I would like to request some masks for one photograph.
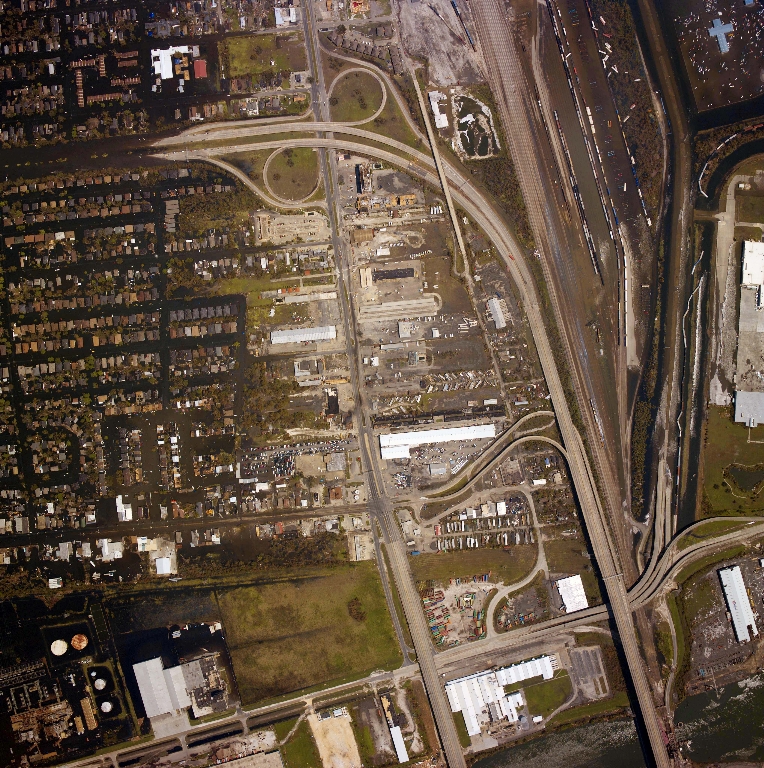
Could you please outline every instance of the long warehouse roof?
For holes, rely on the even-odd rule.
[[[739,566],[729,567],[718,571],[731,617],[736,638],[738,642],[747,642],[751,639],[749,629],[758,637],[758,632],[750,602]]]
[[[336,326],[327,326],[297,329],[288,329],[271,331],[271,344],[295,343],[315,341],[332,340],[336,338]]]
[[[451,428],[432,429],[380,435],[379,439],[381,448],[397,446],[404,446],[413,447],[426,444],[477,439],[494,438],[496,434],[495,424],[486,424]]]

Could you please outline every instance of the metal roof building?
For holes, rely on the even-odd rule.
[[[405,763],[409,761],[409,757],[407,751],[402,735],[401,730],[399,726],[392,726],[390,730],[397,757],[400,763]]]
[[[507,325],[506,320],[499,299],[494,297],[489,299],[487,303],[491,316],[495,324],[497,330],[504,329]]]
[[[764,243],[755,241],[747,240],[743,242],[743,264],[741,285],[757,287],[764,283]]]
[[[758,636],[755,620],[741,571],[738,565],[718,571],[728,608],[732,618],[733,628],[738,642],[749,642],[751,638],[750,631],[754,636]]]
[[[566,613],[570,613],[588,608],[588,603],[580,574],[557,580],[556,584],[565,608]]]
[[[461,712],[464,718],[468,733],[471,737],[480,734],[482,726],[505,719],[511,722],[518,722],[518,709],[523,706],[524,700],[519,690],[508,695],[504,694],[504,686],[540,676],[549,680],[555,672],[549,655],[493,671],[486,671],[450,681],[445,687],[452,712]]]
[[[161,658],[155,658],[132,666],[138,684],[146,715],[150,718],[190,707],[192,703],[187,691],[182,668],[179,666],[164,670]]]
[[[495,424],[485,424],[462,427],[434,429],[380,435],[379,440],[382,459],[408,457],[410,448],[422,445],[446,442],[493,438],[497,435]]]
[[[738,423],[742,423],[749,427],[755,427],[760,424],[764,423],[764,392],[735,391],[735,408],[734,421]]]
[[[336,326],[326,326],[309,328],[276,330],[271,332],[271,344],[280,344],[324,341],[336,339]]]

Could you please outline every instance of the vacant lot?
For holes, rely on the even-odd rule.
[[[219,602],[236,675],[243,702],[249,704],[305,688],[383,668],[394,668],[401,659],[378,574],[374,563],[360,563],[310,577],[228,591],[220,595]]]
[[[416,581],[432,580],[447,584],[451,578],[469,579],[473,576],[491,572],[490,581],[502,581],[508,585],[521,579],[529,573],[535,562],[537,554],[537,547],[533,545],[517,545],[508,550],[496,549],[481,549],[451,553],[423,554],[411,558],[411,569]]]
[[[750,514],[764,510],[764,499],[761,492],[763,483],[758,482],[748,490],[743,490],[735,480],[743,482],[740,474],[734,479],[726,474],[732,465],[738,465],[741,469],[750,468],[752,474],[762,465],[764,469],[764,443],[748,443],[748,429],[741,424],[734,424],[731,407],[710,406],[708,411],[707,440],[704,453],[706,502],[704,511],[706,515],[725,514]],[[758,427],[751,430],[751,439],[764,441],[764,428]]]
[[[303,720],[300,724],[291,739],[280,749],[285,768],[313,768],[321,764],[320,757],[307,720]]]
[[[546,718],[566,701],[572,692],[572,686],[567,670],[558,670],[552,679],[539,681],[524,688],[524,693],[530,716],[540,715]]]
[[[306,147],[285,149],[275,156],[270,162],[267,173],[267,180],[274,193],[280,197],[290,200],[302,200],[311,194],[318,184],[318,155],[313,149]]]
[[[591,560],[584,554],[587,550],[586,544],[583,538],[567,538],[543,542],[550,573],[570,575],[580,574],[587,598],[590,605],[601,603],[602,600],[597,579],[592,569]]]
[[[314,714],[310,714],[308,718],[320,755],[322,768],[355,768],[362,764],[349,717],[333,717],[321,720]]]
[[[736,202],[736,221],[750,223],[760,223],[764,224],[764,197],[756,195],[738,195]]]
[[[383,90],[376,78],[372,75],[365,72],[353,71],[341,77],[333,88],[330,100],[332,120],[342,122],[352,122],[370,118],[380,107],[383,97]]]
[[[250,36],[252,35],[230,37],[222,44],[221,59],[227,60],[229,77],[283,73],[287,76],[291,71],[303,71],[306,67],[306,54],[301,35],[297,33],[286,35],[277,34]]]

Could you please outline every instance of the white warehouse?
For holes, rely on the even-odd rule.
[[[504,687],[511,684],[536,677],[551,678],[555,672],[552,657],[544,656],[494,671],[490,670],[454,680],[446,684],[445,688],[452,712],[462,712],[469,736],[479,735],[483,726],[506,719],[511,723],[519,721],[518,709],[524,705],[522,694],[518,691],[508,694],[504,694]]]
[[[759,636],[750,600],[747,593],[740,566],[732,566],[718,571],[728,609],[732,618],[733,628],[737,641],[741,643],[751,641],[751,631],[754,636]]]
[[[309,328],[276,330],[271,332],[271,344],[283,344],[309,342],[324,341],[332,340],[336,339],[336,326],[326,326]]]
[[[462,441],[480,439],[495,438],[496,434],[495,424],[487,424],[462,427],[436,429],[379,435],[381,459],[408,458],[410,448],[428,444]]]

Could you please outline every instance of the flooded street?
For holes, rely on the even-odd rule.
[[[622,719],[608,722],[594,723],[552,733],[521,745],[498,752],[475,763],[474,768],[539,768],[619,768],[644,768],[644,762],[635,727],[631,719]]]

